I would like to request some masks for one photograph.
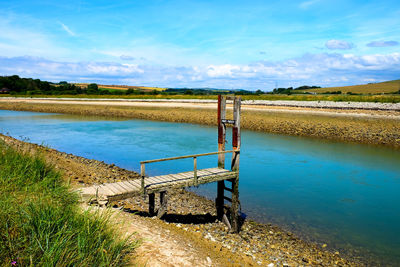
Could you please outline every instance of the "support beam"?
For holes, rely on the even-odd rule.
[[[216,208],[217,212],[217,218],[221,221],[224,214],[224,189],[225,185],[223,179],[222,181],[218,181],[217,188]]]
[[[239,207],[239,172],[240,152],[238,153],[232,153],[231,171],[237,171],[237,177],[231,180],[232,182],[232,191],[231,218],[232,232],[239,232],[239,219],[238,215]],[[234,107],[233,118],[235,122],[232,131],[232,142],[233,150],[240,150],[241,142],[240,124],[241,102],[241,97],[235,97],[234,102]]]
[[[239,201],[239,176],[236,177],[238,178],[233,179],[232,186],[232,195],[231,214],[231,221],[232,231],[234,232],[238,232],[239,230],[239,219],[238,215]]]
[[[155,195],[156,194],[152,193],[148,195],[149,197],[149,215],[152,216],[155,214]]]
[[[167,193],[166,191],[162,191],[161,193],[160,191],[160,208],[159,208],[157,213],[157,217],[160,218],[167,212],[167,204],[168,198]]]

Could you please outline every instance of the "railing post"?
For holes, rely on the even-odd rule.
[[[197,157],[193,157],[194,161],[194,183],[196,187],[198,184],[197,169]]]
[[[145,175],[145,163],[141,163],[141,187],[142,193],[144,196],[145,192],[145,185],[144,181]]]
[[[218,134],[218,151],[220,152],[225,151],[226,125],[221,121],[226,119],[226,97],[218,94],[218,112],[217,116]],[[224,181],[217,181],[217,191],[216,204],[217,216],[220,221],[224,213],[224,189],[225,185]],[[218,154],[218,168],[225,168],[225,154]]]
[[[236,178],[232,179],[232,190],[231,219],[232,229],[235,233],[239,231],[239,220],[238,216],[239,206],[239,169],[240,153],[241,139],[240,124],[241,102],[241,97],[234,97],[234,103],[233,118],[235,122],[232,131],[232,142],[233,150],[240,150],[232,153],[231,170],[237,172]]]

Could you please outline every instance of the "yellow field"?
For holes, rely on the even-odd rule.
[[[305,92],[309,92],[322,93],[327,92],[340,91],[343,93],[351,92],[352,93],[371,94],[392,93],[400,90],[400,80],[393,80],[395,81],[390,81],[378,83],[351,86],[337,87],[330,87],[304,90]]]
[[[106,85],[98,84],[99,89],[100,88],[116,90],[122,90],[135,89],[140,90],[151,91],[155,90],[158,91],[163,91],[167,89],[167,88],[154,87],[138,86],[119,85]],[[79,86],[85,88],[87,87],[89,83],[75,83],[76,86]]]

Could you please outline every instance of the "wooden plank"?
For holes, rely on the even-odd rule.
[[[180,173],[178,173],[184,177],[182,178],[189,178],[193,177],[193,173],[191,170],[190,172],[186,172]]]
[[[113,195],[115,194],[114,191],[110,190],[107,186],[103,185],[102,185],[98,187],[97,186],[96,191],[97,191],[99,196],[104,195]]]
[[[212,174],[217,174],[220,172],[211,168],[207,168],[209,169],[203,169],[203,170],[208,172]]]
[[[124,184],[126,183],[120,182],[116,182],[115,184],[119,186],[125,190],[127,192],[133,191],[132,190],[131,186]]]
[[[126,188],[130,191],[132,191],[136,189],[136,187],[131,184],[127,181],[123,181],[119,182],[121,185],[125,186],[125,188]]]
[[[161,175],[163,176],[156,176],[150,177],[147,179],[146,180],[148,184],[153,183],[162,183],[166,181],[167,179],[166,180],[166,175]]]
[[[206,175],[218,175],[218,174],[208,169],[204,169],[202,170],[205,174],[206,172]]]
[[[198,172],[198,176],[207,176],[211,175],[211,173],[205,170],[199,170]]]
[[[144,165],[146,163],[152,163],[166,161],[173,160],[190,158],[197,157],[213,155],[218,155],[235,152],[232,150],[228,151],[221,151],[205,153],[197,154],[183,156],[164,158],[151,160],[141,161],[140,163]]]
[[[136,191],[140,191],[141,190],[141,186],[140,183],[134,183],[130,181],[126,181],[130,184],[131,184],[134,189],[132,190]]]
[[[226,173],[231,171],[225,169],[219,168],[211,168],[209,169],[217,173]]]
[[[141,189],[140,188],[140,181],[138,180],[126,180],[128,181],[124,181],[132,185],[132,187],[137,188]]]
[[[112,185],[111,183],[108,183],[104,185],[108,188],[107,189],[113,192],[113,195],[115,195],[119,194],[119,190]]]
[[[125,193],[126,192],[130,190],[128,190],[121,185],[117,182],[116,183],[112,183],[113,186],[117,188],[118,188],[121,193]]]

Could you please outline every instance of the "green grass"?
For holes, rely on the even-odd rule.
[[[77,195],[70,192],[66,186],[62,184],[60,174],[52,167],[46,164],[41,156],[18,152],[0,141],[0,266],[9,266],[13,265],[22,266],[118,266],[126,264],[130,260],[128,255],[138,244],[129,237],[121,238],[109,224],[110,214],[91,211],[82,212],[77,203]]]

